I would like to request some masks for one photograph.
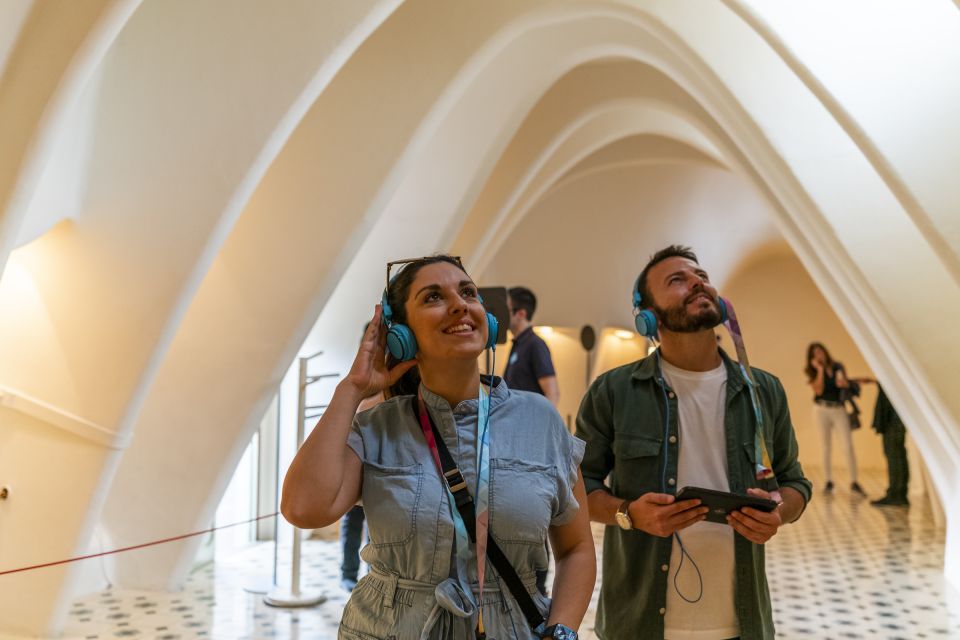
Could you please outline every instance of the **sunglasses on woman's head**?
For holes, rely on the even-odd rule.
[[[435,258],[435,256],[427,256],[418,258],[400,260],[388,262],[386,269],[386,291],[389,291],[389,288],[391,281],[390,275],[392,267],[396,265],[402,265],[419,262]],[[465,272],[460,256],[448,256],[455,261],[458,267]],[[446,260],[439,260],[436,262],[443,262]]]

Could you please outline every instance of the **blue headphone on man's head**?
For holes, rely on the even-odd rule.
[[[648,309],[642,307],[642,297],[639,289],[641,276],[638,276],[634,283],[632,293],[632,299],[635,327],[640,335],[652,339],[658,339],[658,321],[654,312]],[[726,305],[723,299],[718,297],[718,302],[721,315],[721,323],[725,323],[728,317]]]
[[[387,347],[391,355],[399,361],[407,361],[414,358],[418,350],[417,341],[411,329],[406,325],[393,322],[393,312],[388,300],[388,290],[385,289],[382,296],[382,317],[387,330]],[[499,326],[497,319],[492,313],[487,312],[486,317],[488,328],[488,336],[485,349],[495,349]],[[482,297],[478,296],[479,302],[483,304]]]

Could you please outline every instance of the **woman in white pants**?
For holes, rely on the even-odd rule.
[[[832,434],[836,433],[845,452],[848,464],[851,484],[851,491],[860,495],[866,495],[857,480],[857,467],[849,419],[841,398],[841,389],[849,388],[849,382],[843,365],[833,360],[824,345],[814,342],[808,346],[805,371],[808,381],[815,393],[814,415],[819,424],[823,440],[823,466],[826,480],[825,493],[832,493],[834,486],[832,474]]]

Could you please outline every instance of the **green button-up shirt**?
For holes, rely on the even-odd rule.
[[[603,489],[622,499],[634,499],[648,492],[676,493],[677,486],[661,486],[661,477],[676,477],[680,445],[677,397],[664,382],[655,356],[651,356],[605,373],[592,384],[582,402],[577,419],[576,435],[587,443],[581,467],[587,493]],[[627,531],[608,525],[604,535],[603,578],[596,621],[597,636],[605,640],[663,638],[668,576],[660,567],[670,564],[672,537],[657,537],[638,530]],[[809,502],[812,484],[804,477],[798,458],[798,448],[783,387],[776,377],[754,367],[764,424],[765,439],[779,486],[794,488]],[[746,384],[738,365],[720,350],[727,370],[725,423],[729,488],[738,494],[758,485],[755,476],[755,447],[756,421]],[[764,562],[764,548],[736,534],[734,546],[736,581],[735,603],[743,640],[774,638],[774,627]],[[664,401],[669,402],[669,424],[664,424]],[[666,456],[666,476],[661,475]],[[609,475],[609,488],[604,484]]]

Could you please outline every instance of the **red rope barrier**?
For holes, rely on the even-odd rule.
[[[109,551],[81,556],[63,560],[34,565],[15,569],[0,571],[0,576],[55,566],[79,561],[148,547],[180,540],[205,534],[220,530],[242,525],[277,516],[279,512],[260,516],[243,521],[211,528],[195,532],[162,539],[140,544],[116,549]]]

